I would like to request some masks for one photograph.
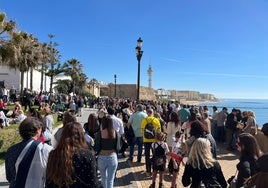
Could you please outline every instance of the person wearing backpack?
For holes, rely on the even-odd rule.
[[[159,188],[164,188],[163,183],[163,179],[166,163],[166,155],[170,153],[169,148],[167,144],[164,140],[165,140],[165,134],[162,132],[156,132],[156,137],[155,135],[156,141],[157,142],[152,143],[151,147],[152,147],[153,152],[152,163],[153,169],[152,184],[148,187],[151,188],[155,188],[156,180],[158,172],[159,174]]]
[[[150,155],[151,147],[152,143],[156,141],[155,137],[155,133],[157,132],[161,132],[161,126],[159,120],[159,119],[154,117],[154,113],[153,109],[149,108],[147,110],[147,114],[148,116],[142,120],[141,125],[141,129],[143,136],[143,140],[145,152],[144,151],[145,155],[146,171],[147,175],[151,175],[151,166]]]

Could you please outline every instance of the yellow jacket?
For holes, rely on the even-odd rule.
[[[147,123],[148,122],[152,122],[152,123],[154,126],[156,132],[160,132],[161,130],[161,126],[160,122],[158,118],[151,116],[147,116],[149,117],[144,118],[141,123],[141,129],[143,137],[143,142],[154,142],[156,141],[155,137],[154,139],[148,139],[144,137],[144,130]]]

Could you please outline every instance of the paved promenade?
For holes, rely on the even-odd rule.
[[[119,153],[119,163],[114,186],[117,188],[125,187],[130,188],[134,188],[141,187],[139,188],[148,187],[151,183],[151,177],[148,177],[145,173],[145,160],[143,156],[141,163],[136,163],[136,151],[134,154],[134,162],[127,161],[127,158],[122,158]],[[235,174],[236,169],[236,165],[238,162],[238,157],[239,153],[235,152],[236,153],[231,153],[225,149],[226,145],[220,145],[218,153],[218,159],[223,171],[226,181],[230,177]],[[82,111],[82,117],[78,117],[78,121],[83,125],[87,121],[88,115],[97,110],[93,109],[84,108]],[[5,177],[5,169],[3,164],[0,168],[0,188],[8,187],[8,183]],[[171,183],[171,176],[165,173],[164,180],[164,187],[170,187]],[[183,187],[181,183],[181,179],[185,166],[181,165],[178,179],[177,183],[178,187]],[[125,155],[128,156],[128,150]],[[57,130],[55,128],[54,132]],[[157,184],[158,186],[158,181]]]

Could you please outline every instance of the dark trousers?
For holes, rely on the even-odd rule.
[[[152,149],[151,144],[152,146],[152,142],[144,142],[145,156],[146,171],[149,172],[151,172],[151,165],[150,156],[150,152]]]
[[[220,143],[224,143],[226,141],[225,136],[225,130],[224,126],[217,126],[217,141]]]
[[[236,149],[236,142],[238,134],[238,131],[236,130],[228,129],[227,127],[226,132],[226,141],[228,145],[228,149],[232,149],[232,150]]]

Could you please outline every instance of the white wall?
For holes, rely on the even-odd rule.
[[[13,86],[15,87],[17,91],[20,91],[20,70],[10,69],[6,66],[4,66],[0,65],[0,81],[4,81],[5,83],[6,88],[9,89]],[[33,90],[36,91],[40,91],[41,79],[41,73],[35,70],[33,72]],[[30,72],[26,72],[25,74],[24,72],[24,88],[30,88]],[[50,79],[49,77],[45,76],[44,75],[43,86],[43,90],[45,91],[49,91]]]
[[[13,86],[17,89],[15,90],[19,90],[20,86],[20,72],[18,70],[12,69],[7,68],[9,67],[4,66],[0,66],[0,81],[4,81],[6,88],[9,89]]]

